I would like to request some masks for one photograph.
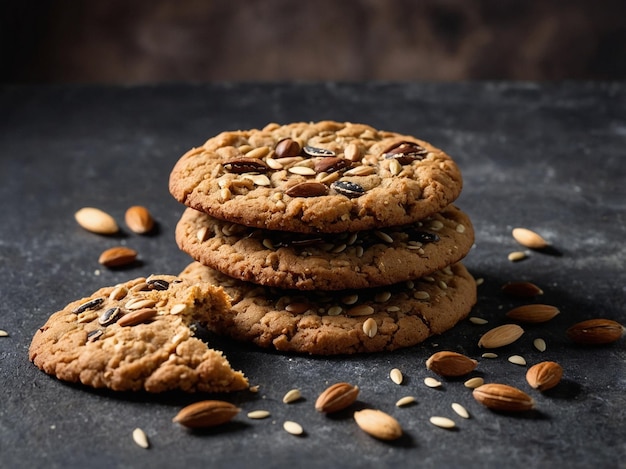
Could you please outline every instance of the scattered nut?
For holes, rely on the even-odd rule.
[[[214,400],[205,400],[189,405],[184,408],[174,417],[173,422],[178,423],[189,428],[201,428],[212,427],[223,424],[229,421],[241,411],[233,404],[224,401]]]
[[[430,356],[426,362],[426,368],[436,373],[441,376],[453,377],[466,375],[472,371],[477,367],[478,363],[477,361],[457,352],[447,351],[440,351]]]
[[[542,249],[548,246],[547,241],[538,234],[528,229],[524,228],[514,228],[512,231],[512,235],[515,240],[520,244],[526,247],[533,249]]]
[[[559,309],[551,305],[539,304],[530,304],[517,307],[512,309],[506,313],[506,316],[513,320],[528,323],[542,323],[550,320],[560,313]]]
[[[617,341],[623,336],[625,329],[621,324],[615,321],[607,319],[591,319],[577,323],[567,329],[566,334],[570,340],[578,344],[585,345],[599,345],[608,344]]]
[[[555,387],[561,380],[563,373],[563,368],[558,363],[551,361],[545,361],[536,364],[529,368],[526,374],[526,380],[530,386],[540,391],[544,391]]]
[[[138,206],[132,206],[128,208],[125,214],[125,222],[129,229],[135,233],[140,234],[147,234],[154,228],[154,219],[146,207],[136,205]]]
[[[513,343],[523,335],[524,331],[521,327],[515,324],[507,324],[493,328],[479,338],[478,347],[489,348],[499,348]]]
[[[137,251],[127,247],[121,246],[117,246],[108,249],[102,252],[99,257],[98,262],[107,267],[120,267],[128,265],[134,262],[137,258]]]
[[[79,210],[75,213],[75,218],[78,224],[83,228],[91,232],[99,234],[110,235],[117,233],[119,230],[119,226],[113,217],[107,213],[99,209],[91,207],[86,207]]]
[[[369,409],[364,409],[354,413],[354,418],[357,424],[363,431],[376,438],[383,440],[395,440],[402,436],[402,429],[398,421],[391,416],[379,410]]]
[[[472,393],[476,401],[493,410],[512,412],[526,411],[534,408],[534,400],[528,395],[515,387],[503,384],[489,383],[474,389]]]
[[[329,387],[323,392],[319,396],[315,404],[315,409],[320,412],[325,413],[333,413],[345,409],[356,401],[359,392],[359,388],[348,383],[340,382]]]

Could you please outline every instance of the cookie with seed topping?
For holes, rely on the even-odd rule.
[[[140,278],[118,285],[99,289],[90,296],[73,302],[51,316],[35,334],[30,345],[29,358],[43,371],[64,381],[77,382],[96,388],[109,388],[116,391],[136,391],[143,390],[154,393],[178,389],[189,392],[226,392],[247,389],[248,381],[241,372],[233,370],[222,352],[209,348],[206,343],[194,336],[194,328],[207,322],[210,317],[229,314],[230,302],[223,289],[207,283],[190,282],[174,276],[156,275],[148,278]]]
[[[411,136],[381,130],[362,124],[322,121],[314,123],[270,124],[262,129],[224,132],[210,139],[202,146],[191,150],[181,157],[170,174],[169,187],[173,197],[189,207],[226,221],[258,228],[306,233],[321,232],[331,233],[359,231],[412,223],[436,213],[454,201],[462,190],[462,177],[455,162],[441,150],[424,141]]]
[[[186,267],[180,276],[191,281],[208,282],[221,285],[231,297],[232,313],[213,315],[207,326],[211,330],[238,340],[281,351],[325,355],[347,354],[393,350],[418,344],[431,336],[445,332],[467,316],[476,301],[476,284],[472,276],[462,264],[458,263],[415,281],[402,282],[388,287],[333,292],[286,290],[258,286],[231,278],[196,261]]]
[[[442,211],[414,224],[350,233],[324,234],[307,234],[252,228],[223,221],[189,208],[185,211],[176,228],[176,239],[180,248],[196,260],[231,277],[261,285],[304,290],[339,290],[363,288],[393,284],[425,275],[461,260],[471,248],[474,240],[474,231],[469,217],[459,209],[451,205]]]

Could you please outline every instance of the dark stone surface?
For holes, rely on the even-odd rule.
[[[309,84],[179,85],[144,87],[0,87],[0,197],[3,217],[0,226],[0,327],[11,335],[0,338],[0,370],[3,392],[0,407],[0,454],[3,467],[324,467],[418,466],[423,467],[550,467],[566,463],[570,467],[626,467],[626,352],[624,340],[607,347],[581,348],[570,343],[563,332],[571,323],[593,317],[606,317],[625,323],[626,199],[626,86],[622,84],[482,84]],[[233,423],[215,431],[191,433],[170,422],[182,405],[209,396],[117,394],[65,384],[42,373],[28,361],[27,350],[32,336],[54,310],[104,285],[155,272],[176,274],[190,261],[174,244],[173,229],[183,209],[167,193],[168,171],[183,152],[222,130],[262,126],[269,121],[319,120],[328,118],[361,122],[417,135],[445,149],[459,162],[466,184],[458,205],[472,217],[476,228],[476,246],[465,260],[469,270],[486,281],[479,291],[479,302],[472,314],[489,319],[487,327],[464,322],[452,331],[411,349],[384,354],[326,358],[277,354],[211,337],[261,391],[224,396],[244,409]],[[476,376],[521,387],[537,400],[537,410],[520,416],[493,413],[475,402],[461,380],[445,380],[442,390],[425,388],[425,359],[436,350],[460,351],[480,360]],[[540,302],[557,305],[562,313],[546,325],[528,326],[521,340],[499,351],[498,360],[481,359],[477,339],[487,328],[504,323],[506,310],[525,302],[504,297],[498,287],[508,280],[531,280],[546,290]],[[357,429],[349,412],[328,418],[312,409],[317,395],[330,383],[345,380],[361,386],[360,405],[376,407],[393,414],[404,426],[405,436],[391,445],[371,438]],[[149,206],[159,223],[159,232],[146,238],[126,232],[116,239],[84,232],[73,220],[74,211],[89,204],[107,210],[121,222],[126,207],[136,204]],[[562,384],[544,395],[530,389],[524,380],[525,368],[506,362],[511,354],[522,354],[530,365],[542,360],[558,360],[566,370]],[[509,234],[513,226],[526,226],[543,234],[561,255],[532,252],[526,261],[507,262],[507,254],[519,248]],[[111,271],[100,268],[96,260],[101,251],[120,242],[139,250],[141,263],[132,269]],[[459,427],[452,432],[436,428],[427,421],[432,414],[453,417]],[[130,435],[136,426],[145,430],[153,446],[147,451],[135,446]],[[283,420],[297,420],[306,430],[304,437],[293,437],[282,430]],[[285,391],[300,387],[305,400],[287,406],[280,401]],[[252,422],[244,414],[259,407],[272,412],[270,419]],[[461,402],[472,415],[467,421],[453,415],[450,403]],[[396,399],[414,394],[418,404],[404,409],[394,408]],[[407,376],[401,387],[391,382],[387,374],[396,366]],[[531,346],[534,338],[543,336],[549,348],[542,354]]]

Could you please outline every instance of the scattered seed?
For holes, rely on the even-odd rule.
[[[100,297],[88,301],[84,303],[83,303],[74,309],[73,308],[72,313],[77,314],[79,314],[87,310],[100,308],[98,307],[104,302],[104,298]]]
[[[412,404],[416,402],[416,399],[412,396],[405,396],[398,400],[395,404],[397,407],[401,407],[406,406]]]
[[[284,421],[283,426],[284,430],[288,433],[298,436],[303,435],[304,431],[301,425],[293,421]]]
[[[175,315],[181,314],[182,312],[186,310],[187,307],[186,304],[180,303],[172,306],[170,310],[170,314]]]
[[[107,326],[117,321],[121,314],[121,309],[118,307],[114,307],[105,311],[98,319],[98,323],[103,326]]]
[[[169,282],[163,279],[153,278],[155,279],[150,279],[145,282],[150,290],[164,291],[168,289],[169,287]]]
[[[136,444],[142,448],[146,449],[150,446],[148,438],[145,432],[140,428],[135,428],[132,434],[133,439]]]
[[[400,385],[403,381],[403,376],[402,372],[397,368],[395,368],[390,371],[390,379],[396,384]]]
[[[515,240],[522,245],[529,248],[534,249],[543,249],[549,245],[545,239],[535,232],[525,228],[514,228],[512,231],[512,235]]]
[[[365,193],[365,189],[358,184],[347,181],[340,181],[342,180],[332,183],[331,188],[336,192],[349,198],[355,198],[360,196]]]
[[[515,251],[508,254],[508,260],[512,262],[515,262],[520,261],[526,258],[527,256],[525,252],[521,251]]]
[[[96,329],[88,333],[87,337],[87,341],[89,342],[93,342],[99,339],[104,333],[105,332],[100,329]]]
[[[494,359],[498,357],[499,356],[495,353],[490,352],[486,352],[481,355],[482,358],[490,359]]]
[[[454,421],[448,418],[439,416],[432,416],[429,420],[432,424],[438,427],[446,429],[451,429],[456,427],[456,425]]]
[[[547,348],[545,340],[541,338],[536,338],[535,340],[534,338],[533,344],[536,349],[541,352],[544,352],[546,349]]]
[[[462,224],[458,224],[455,229],[457,231],[455,232],[461,233],[461,234],[465,232],[466,229],[464,225]]]
[[[251,419],[264,419],[270,416],[270,412],[266,410],[254,410],[256,411],[252,411],[247,414],[247,417]]]
[[[302,398],[301,391],[298,389],[292,389],[286,393],[283,398],[283,403],[289,404],[299,400]]]
[[[387,291],[382,291],[384,292],[377,293],[375,296],[374,300],[378,303],[384,303],[388,301],[391,297],[392,296],[391,292]]]
[[[440,387],[442,384],[441,382],[434,378],[430,377],[427,377],[424,379],[424,383],[427,387],[434,388]]]
[[[451,404],[451,406],[454,412],[461,417],[465,419],[469,419],[470,416],[469,413],[465,407],[458,403],[455,402]]]
[[[357,294],[351,294],[353,295],[348,295],[343,297],[341,301],[342,301],[343,304],[350,305],[354,304],[358,301],[358,297],[359,298]]]
[[[413,297],[416,299],[421,300],[426,300],[430,299],[430,294],[427,292],[422,290],[418,290],[413,293]]]
[[[522,356],[518,355],[513,355],[508,358],[508,360],[509,362],[517,365],[524,366],[526,365],[526,361]]]
[[[482,286],[480,285],[484,284],[484,278],[480,277],[482,278],[476,278],[475,280],[476,286]]]
[[[378,327],[376,321],[372,318],[368,318],[363,324],[362,328],[364,333],[369,337],[372,338],[377,334]]]
[[[7,337],[9,336],[8,332],[4,330],[0,330],[0,337]]]
[[[391,236],[384,232],[377,230],[375,230],[374,233],[377,237],[386,243],[391,244],[393,243],[393,239]]]
[[[469,320],[472,323],[478,325],[483,325],[488,323],[488,321],[486,319],[478,317],[470,317]]]
[[[484,384],[484,379],[481,377],[473,377],[464,382],[464,386],[471,389],[474,389]]]
[[[366,316],[372,315],[375,311],[373,307],[368,305],[359,305],[349,309],[346,311],[346,315],[353,317]]]

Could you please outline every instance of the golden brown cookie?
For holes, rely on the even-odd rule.
[[[229,336],[235,339],[282,351],[325,355],[392,350],[417,344],[433,335],[442,333],[467,316],[476,301],[476,283],[462,264],[458,263],[416,281],[403,282],[389,287],[333,292],[283,290],[258,286],[230,278],[195,261],[187,266],[180,276],[191,281],[199,281],[222,285],[232,300],[232,313],[213,315],[207,327],[217,333]]]
[[[95,388],[109,388],[116,391],[138,391],[159,392],[178,389],[185,391],[224,392],[246,389],[249,383],[242,373],[233,370],[221,352],[211,349],[201,340],[194,337],[195,324],[204,324],[211,316],[229,314],[230,303],[222,288],[204,283],[190,282],[173,276],[156,275],[148,278],[140,278],[118,285],[100,289],[88,297],[72,302],[60,311],[53,314],[35,334],[28,355],[35,365],[47,373],[65,381],[82,383]]]
[[[187,206],[230,222],[259,228],[307,233],[316,232],[332,233],[365,230],[412,223],[436,213],[454,201],[462,190],[461,172],[452,159],[441,150],[415,137],[375,129],[367,125],[329,121],[315,123],[271,124],[262,129],[224,132],[210,139],[202,146],[191,150],[181,157],[171,172],[169,186],[172,195]]]
[[[469,217],[452,204],[442,211],[413,224],[352,233],[322,234],[305,234],[271,230],[263,230],[225,222],[193,209],[187,209],[177,225],[176,238],[179,247],[201,263],[237,279],[267,286],[305,290],[343,290],[388,285],[423,276],[460,260],[468,253],[474,241],[474,231]]]

